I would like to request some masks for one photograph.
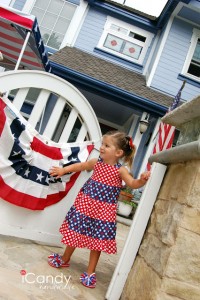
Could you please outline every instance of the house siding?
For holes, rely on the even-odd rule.
[[[92,8],[90,8],[77,38],[74,46],[93,55],[95,51],[95,55],[102,58],[130,69],[134,71],[139,72],[141,73],[146,63],[149,54],[151,49],[151,45],[149,48],[145,57],[143,64],[143,66],[135,64],[130,61],[127,61],[123,59],[118,58],[118,57],[108,53],[103,54],[94,50],[97,46],[103,32],[105,23],[107,19],[107,15],[96,10]],[[153,39],[151,44],[152,45],[153,43]]]
[[[13,8],[17,9],[21,11],[22,11],[23,8],[25,3],[26,3],[26,0],[16,0],[13,6]]]
[[[163,91],[170,95],[176,95],[178,91],[182,84],[182,79],[181,81],[176,77],[181,73],[189,48],[192,35],[193,26],[191,24],[187,23],[180,19],[176,18],[173,23],[166,42],[155,73],[152,82],[151,87],[156,89],[160,91]],[[182,93],[182,99],[187,101],[192,99],[199,94],[199,88],[191,85],[187,83]]]
[[[89,9],[87,16],[82,26],[76,41],[75,46],[76,47],[87,52],[92,53],[94,49],[94,47],[96,47],[98,43],[104,28],[104,25],[106,21],[106,15],[94,10],[95,9]]]

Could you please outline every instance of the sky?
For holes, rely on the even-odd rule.
[[[161,13],[168,0],[126,0],[125,3],[125,5],[135,9],[152,16],[158,17]],[[124,2],[124,0],[110,0],[114,2],[123,4]]]

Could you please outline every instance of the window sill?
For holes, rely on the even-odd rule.
[[[199,81],[194,79],[182,74],[178,74],[178,77],[177,78],[184,81],[184,80],[188,83],[199,88],[200,88],[200,79]]]
[[[94,52],[101,54],[104,56],[105,56],[125,65],[133,68],[133,67],[141,71],[142,71],[143,67],[142,65],[128,61],[128,60],[121,58],[116,55],[109,53],[103,50],[96,47],[94,48]]]

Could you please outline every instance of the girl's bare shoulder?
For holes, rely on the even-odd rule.
[[[121,175],[126,174],[130,174],[129,173],[128,169],[124,166],[121,166],[119,169],[120,176]]]
[[[94,167],[98,160],[97,158],[93,158],[91,159],[86,162],[85,163],[86,170],[91,171],[89,170],[93,170]]]

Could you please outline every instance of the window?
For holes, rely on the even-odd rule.
[[[186,60],[183,70],[183,74],[187,76],[192,77],[195,79],[199,79],[200,77],[200,31],[196,29],[194,29],[188,54]]]
[[[35,15],[37,18],[44,43],[49,47],[56,49],[59,49],[68,28],[75,12],[77,6],[73,4],[66,1],[58,0],[36,0],[35,4],[31,11],[31,14]]]
[[[154,35],[142,29],[130,25],[118,20],[109,17],[105,25],[104,31],[99,42],[98,47],[103,50],[109,52],[122,58],[130,60],[139,64],[142,64],[146,53]]]
[[[200,77],[200,39],[198,39],[197,42],[194,52],[193,56],[188,69],[188,73],[198,77]]]

